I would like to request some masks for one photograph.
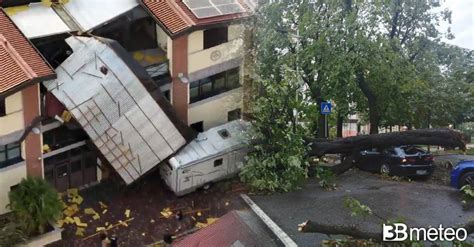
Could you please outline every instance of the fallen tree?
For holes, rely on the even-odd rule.
[[[466,149],[466,139],[462,133],[451,129],[443,128],[437,129],[426,129],[412,130],[401,132],[396,132],[357,136],[337,139],[332,141],[316,139],[310,141],[311,150],[309,151],[308,156],[313,156],[320,157],[327,154],[342,154],[344,158],[341,163],[329,168],[336,174],[341,174],[354,166],[353,161],[356,154],[362,150],[370,148],[384,148],[393,146],[410,145],[426,145],[441,146],[447,148],[455,148]]]
[[[451,148],[459,148],[465,150],[466,141],[463,134],[454,130],[445,128],[441,128],[439,129],[427,129],[411,130],[407,131],[357,136],[338,139],[331,141],[316,139],[311,142],[311,150],[309,153],[310,156],[322,156],[326,154],[349,154],[356,150],[360,150],[377,147],[381,148],[393,146],[408,145],[433,145]]]
[[[378,233],[362,231],[354,225],[349,226],[335,225],[328,225],[315,222],[311,221],[312,220],[308,220],[298,226],[298,231],[306,233],[320,233],[328,235],[341,235],[350,236],[359,239],[372,240],[378,242],[382,242],[382,234]]]
[[[298,225],[298,231],[305,233],[320,233],[328,235],[341,235],[350,236],[357,239],[362,239],[369,240],[377,242],[382,242],[382,233],[369,232],[360,230],[357,226],[353,225],[348,226],[340,225],[328,225],[320,223],[315,222],[310,220],[303,223]],[[474,233],[474,220],[461,227],[466,229],[468,235]]]

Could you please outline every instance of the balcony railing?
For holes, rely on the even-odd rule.
[[[188,73],[192,73],[221,63],[237,58],[241,57],[242,55],[243,39],[238,38],[222,44],[211,48],[199,51],[189,54],[188,65]]]

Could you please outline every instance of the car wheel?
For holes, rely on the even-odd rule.
[[[474,172],[468,172],[462,176],[460,180],[461,187],[468,184],[472,186],[473,188],[474,186]]]
[[[390,175],[390,169],[389,165],[386,164],[382,164],[380,168],[380,173],[383,175]]]

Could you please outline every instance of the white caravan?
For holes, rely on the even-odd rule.
[[[247,122],[240,120],[236,120],[210,129],[198,135],[198,137],[187,145],[167,162],[160,167],[160,173],[165,182],[174,193],[179,196],[192,192],[199,188],[205,188],[209,187],[211,183],[231,177],[237,174],[243,166],[244,159],[249,149],[245,139],[244,131],[250,126]]]

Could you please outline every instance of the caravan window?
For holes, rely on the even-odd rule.
[[[223,159],[221,158],[222,159],[218,159],[214,161],[214,167],[217,167],[222,165],[223,163]]]

